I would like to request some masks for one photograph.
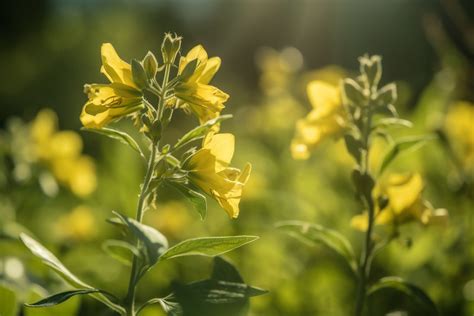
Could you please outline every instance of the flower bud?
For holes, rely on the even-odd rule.
[[[381,57],[376,55],[369,57],[368,55],[359,58],[360,66],[360,70],[363,75],[364,76],[369,87],[373,87],[376,88],[381,78],[382,72]]]
[[[147,75],[148,79],[151,79],[155,77],[158,70],[158,63],[156,58],[153,53],[149,51],[142,61],[143,67]]]
[[[146,128],[145,133],[150,139],[155,140],[159,140],[161,137],[162,130],[160,121],[157,120],[151,121],[149,116],[147,114],[143,114],[141,118],[143,124]]]
[[[149,86],[148,77],[146,72],[142,64],[142,63],[135,59],[133,59],[131,63],[132,77],[134,82],[137,86],[138,88],[143,89],[147,88]]]
[[[178,52],[180,50],[182,37],[176,36],[178,35],[173,35],[170,33],[166,33],[161,48],[163,60],[165,64],[170,64],[174,63],[176,57]]]
[[[347,78],[343,81],[342,88],[342,95],[344,103],[348,105],[355,106],[363,106],[367,104],[367,98],[364,94],[364,90],[355,80]]]

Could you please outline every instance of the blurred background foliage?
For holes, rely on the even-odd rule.
[[[184,37],[185,50],[201,42],[212,56],[220,56],[224,62],[216,81],[231,97],[224,114],[233,113],[234,119],[223,124],[223,130],[237,134],[236,166],[250,160],[255,168],[244,193],[239,220],[229,220],[214,202],[205,222],[174,192],[163,192],[156,211],[147,212],[145,221],[161,230],[172,242],[205,235],[249,234],[262,236],[257,242],[229,254],[248,282],[269,290],[270,294],[252,300],[251,315],[347,315],[351,312],[355,283],[344,262],[324,247],[309,248],[275,231],[274,222],[287,219],[307,220],[337,229],[349,237],[357,249],[364,236],[350,227],[350,218],[361,210],[354,201],[349,176],[352,164],[341,141],[322,144],[308,161],[292,161],[289,149],[295,122],[311,109],[304,91],[307,83],[315,78],[336,83],[343,76],[354,74],[358,56],[367,53],[383,55],[384,81],[396,81],[400,92],[397,106],[402,117],[414,121],[410,134],[436,133],[438,139],[398,159],[391,169],[401,172],[420,171],[426,181],[425,195],[435,206],[449,209],[451,219],[445,226],[425,227],[415,224],[404,226],[400,237],[381,253],[374,265],[374,276],[397,274],[426,289],[445,315],[472,315],[474,311],[474,126],[474,1],[425,0],[356,1],[346,0],[240,0],[165,1],[21,0],[4,3],[1,11],[0,66],[4,75],[0,87],[1,116],[0,215],[0,301],[16,296],[19,302],[31,302],[33,297],[64,288],[63,284],[29,255],[15,239],[19,231],[30,231],[56,253],[71,270],[84,279],[123,295],[126,290],[122,281],[129,269],[109,257],[101,248],[101,241],[117,234],[105,221],[113,209],[133,215],[143,171],[139,158],[128,147],[97,136],[79,132],[79,112],[86,99],[81,88],[85,82],[101,82],[99,49],[102,42],[112,42],[123,57],[143,57],[149,49],[157,53],[164,32],[176,32]],[[138,294],[165,296],[173,279],[185,282],[208,277],[211,261],[202,257],[162,263],[143,281]],[[416,305],[395,293],[373,296],[370,305],[373,315],[423,315]],[[74,299],[51,310],[25,310],[23,315],[112,315],[94,301]],[[183,114],[174,121],[175,136],[191,126],[192,118]],[[146,315],[161,315],[158,307],[145,310]],[[383,141],[374,155],[384,153]],[[393,131],[400,137],[405,132]]]

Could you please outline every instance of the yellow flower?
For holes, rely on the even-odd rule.
[[[77,240],[87,240],[93,238],[97,233],[96,226],[96,222],[94,217],[93,212],[88,206],[81,205],[74,208],[71,212],[60,217],[57,222],[57,229],[60,235],[65,238]]]
[[[89,195],[97,188],[97,181],[94,161],[89,156],[81,155],[70,159],[58,159],[54,161],[51,167],[53,173],[58,180],[65,185],[76,195],[80,197],[84,197]]]
[[[155,212],[147,212],[145,216],[146,216],[148,222],[152,223],[154,227],[155,227],[169,238],[178,239],[183,237],[183,234],[189,233],[189,228],[192,223],[192,218],[185,204],[181,202],[177,201],[171,201],[166,203],[158,205],[159,211]]]
[[[112,121],[138,111],[144,107],[143,100],[143,94],[133,81],[131,66],[120,58],[113,47],[110,43],[106,43],[101,46],[102,64],[101,72],[110,80],[111,84],[97,84],[85,85],[84,91],[88,96],[88,100],[84,106],[80,118],[82,123],[85,127],[92,128],[100,128]]]
[[[81,154],[83,145],[82,140],[78,134],[72,131],[58,131],[56,114],[50,110],[46,109],[39,112],[37,116],[30,125],[30,133],[35,159],[46,166],[60,183],[68,187],[75,194],[79,196],[87,196],[95,190],[97,184],[95,168],[95,164],[91,158]]]
[[[445,119],[444,128],[450,141],[452,144],[454,149],[460,156],[464,167],[469,171],[474,171],[474,104],[462,101],[452,104],[449,109]]]
[[[375,188],[373,192],[374,202],[383,197],[388,198],[388,204],[381,211],[377,206],[375,212],[375,225],[390,225],[388,224],[398,225],[413,221],[417,221],[425,225],[433,221],[438,221],[447,217],[447,211],[443,209],[439,209],[435,210],[429,202],[423,199],[422,194],[424,188],[424,184],[421,175],[417,173],[409,174],[392,174],[387,177],[384,182]],[[368,222],[368,216],[365,212],[364,214],[354,216],[351,221],[351,225],[355,228],[363,231],[367,230]]]
[[[291,146],[292,155],[294,159],[305,159],[309,158],[310,150],[317,146],[322,141],[327,138],[340,136],[343,132],[346,120],[344,109],[341,102],[340,95],[340,88],[321,81],[313,81],[308,84],[307,88],[307,92],[310,102],[314,109],[303,119],[297,120],[295,136],[292,141]]]
[[[249,177],[251,170],[251,166],[248,162],[243,171],[238,169],[229,167],[230,162],[233,156],[235,140],[233,134],[208,134],[203,143],[203,147],[195,153],[183,163],[183,169],[188,171],[190,181],[212,197],[223,207],[230,217],[237,218],[239,214],[239,205],[242,194],[243,188]]]
[[[200,44],[189,51],[188,54],[180,59],[178,73],[181,74],[187,65],[192,61],[197,59],[197,65],[194,73],[176,86],[174,90],[177,98],[198,117],[199,121],[202,123],[218,116],[221,111],[224,107],[224,103],[228,100],[229,96],[218,88],[208,84],[212,79],[220,67],[221,61],[219,57],[208,58],[207,52]]]

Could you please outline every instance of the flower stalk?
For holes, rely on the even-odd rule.
[[[140,223],[142,222],[144,213],[144,203],[149,189],[155,163],[156,157],[156,153],[158,145],[158,142],[152,143],[150,156],[148,160],[148,163],[144,181],[141,190],[138,203],[137,210],[136,220]],[[127,316],[135,316],[135,298],[136,288],[138,284],[140,276],[140,270],[139,266],[140,264],[138,256],[134,254],[133,259],[132,266],[128,288],[127,296],[125,301],[127,308]],[[138,243],[141,241],[137,241],[137,248],[139,247]]]
[[[374,203],[370,192],[364,192],[363,188],[358,188],[359,196],[360,200],[364,202],[368,212],[368,227],[366,232],[360,259],[358,281],[356,301],[355,314],[356,316],[360,316],[362,315],[366,297],[367,287],[367,282],[370,275],[370,259],[372,256],[372,238],[373,226],[375,215]],[[370,143],[369,145],[372,117],[372,112],[369,107],[364,112],[366,117],[363,128],[362,147],[362,154],[359,159],[358,163],[362,177],[366,178],[370,177],[369,167],[369,159]]]

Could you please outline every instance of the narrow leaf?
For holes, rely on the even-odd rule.
[[[429,310],[429,315],[440,315],[438,310],[435,304],[425,292],[420,288],[403,280],[402,278],[396,277],[390,276],[392,277],[385,277],[381,279],[371,287],[370,287],[368,291],[368,295],[371,295],[376,292],[385,289],[393,289],[401,292],[407,295],[425,307],[428,312]]]
[[[397,126],[410,128],[414,126],[413,125],[410,121],[394,117],[389,117],[391,118],[383,118],[379,120],[378,121],[375,125],[376,129],[378,127],[380,127]]]
[[[132,262],[132,257],[133,255],[137,256],[141,255],[140,254],[137,248],[127,242],[119,240],[106,240],[102,245],[103,250],[113,258],[125,265],[131,266]]]
[[[290,235],[302,241],[311,245],[318,243],[322,243],[330,248],[345,258],[350,267],[355,273],[357,270],[357,263],[354,252],[350,243],[345,237],[336,231],[324,227],[316,224],[298,221],[285,221],[277,224],[276,226]]]
[[[23,308],[23,316],[78,316],[80,307],[81,303],[80,300],[80,296],[76,296],[58,305],[46,308]],[[29,291],[26,297],[26,302],[36,302],[50,295],[46,290],[41,287],[37,285],[32,285],[29,287]],[[92,295],[100,295],[98,294],[89,294]]]
[[[142,61],[143,65],[144,68],[148,78],[151,79],[155,77],[158,69],[158,62],[155,56],[152,52],[148,51],[148,52]]]
[[[389,165],[400,153],[409,149],[415,150],[423,145],[428,141],[432,140],[436,137],[431,136],[427,136],[418,136],[401,139],[396,141],[386,153],[382,162],[379,170],[379,174],[382,174]]]
[[[164,312],[169,316],[182,316],[183,312],[179,303],[173,301],[174,297],[173,298],[173,294],[171,294],[164,298],[153,298],[149,300],[138,308],[137,312],[137,316],[144,309],[148,306],[154,304],[159,304]]]
[[[361,153],[360,148],[362,148],[361,142],[352,135],[347,133],[344,137],[346,148],[348,152],[355,160],[355,161],[359,161],[360,159]]]
[[[169,181],[165,182],[178,191],[192,204],[194,208],[199,214],[202,220],[204,220],[207,214],[207,202],[206,197],[202,194],[180,183]]]
[[[104,135],[110,138],[120,141],[120,142],[129,146],[134,150],[139,153],[141,157],[145,159],[145,157],[139,146],[135,140],[128,134],[124,132],[117,130],[109,128],[102,128],[98,129],[92,128],[87,128],[83,127],[82,130],[99,134]]]
[[[211,127],[219,123],[224,120],[228,119],[232,117],[232,115],[223,115],[216,118],[212,119],[193,129],[189,131],[181,138],[178,141],[174,146],[174,150],[188,143],[198,139],[204,136],[208,131]]]
[[[260,237],[254,236],[227,236],[223,237],[206,237],[190,239],[184,241],[170,248],[161,256],[160,260],[164,260],[182,256],[198,255],[205,256],[217,256],[242,246],[258,239]]]
[[[267,291],[245,284],[242,278],[235,267],[230,263],[217,256],[214,260],[214,265],[211,278],[183,285],[178,283],[173,283],[173,294],[165,299],[169,302],[176,302],[182,309],[184,315],[195,316],[201,315],[212,316],[217,316],[228,315],[226,316],[248,315],[249,297],[265,294]]]
[[[61,276],[62,278],[74,287],[87,288],[91,289],[92,287],[86,284],[79,279],[64,266],[52,253],[35,240],[25,234],[21,234],[20,237],[21,240],[32,253],[37,257],[41,259],[44,264],[48,266]]]
[[[88,294],[100,292],[99,290],[95,289],[84,289],[80,290],[74,290],[58,293],[31,304],[25,304],[25,306],[30,307],[47,307],[54,306],[66,301],[72,297],[76,296],[77,295],[86,295]]]
[[[91,290],[97,290],[85,283],[78,278],[65,267],[52,253],[38,242],[32,238],[25,234],[21,234],[20,237],[21,240],[30,251],[37,257],[41,259],[43,263],[49,267],[54,271],[67,282],[71,285],[76,288],[85,288]],[[123,312],[123,308],[117,305],[112,302],[107,298],[101,294],[94,294],[93,297],[100,301],[112,309],[119,312],[119,313]]]
[[[140,88],[143,89],[147,87],[148,87],[148,78],[147,73],[144,68],[144,67],[141,62],[135,59],[132,59],[131,64],[132,75],[134,83]]]
[[[165,236],[157,230],[152,227],[142,224],[135,220],[122,215],[116,212],[112,212],[117,216],[128,226],[130,232],[139,240],[144,244],[148,261],[148,264],[150,267],[155,264],[160,256],[168,247],[168,242]]]

